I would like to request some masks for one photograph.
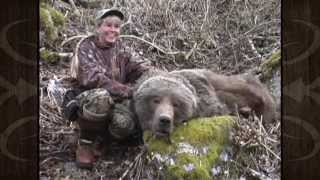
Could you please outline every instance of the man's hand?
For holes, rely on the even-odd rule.
[[[121,92],[121,95],[120,96],[124,98],[131,98],[133,93],[133,92],[132,88],[131,88],[127,86],[126,85],[126,89],[125,87]]]

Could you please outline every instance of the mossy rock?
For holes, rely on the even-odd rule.
[[[40,52],[40,58],[45,61],[52,63],[54,63],[60,60],[60,56],[55,52],[52,52],[46,49],[45,49],[41,51]]]
[[[60,27],[64,26],[65,21],[65,17],[64,16],[60,11],[56,10],[53,8],[48,8],[49,11],[51,15],[54,25]]]
[[[51,16],[50,13],[47,9],[40,7],[40,23],[41,31],[42,29],[45,33],[45,39],[49,41],[51,41],[57,38],[58,36],[56,27],[55,27]]]
[[[281,51],[279,50],[272,54],[269,59],[267,59],[261,64],[260,68],[263,74],[266,78],[272,76],[273,72],[274,72],[280,69],[281,63],[280,64],[281,56]]]
[[[58,29],[64,26],[65,20],[65,19],[62,13],[58,11],[53,8],[46,5],[46,3],[41,3],[40,6],[40,26],[41,30],[45,32],[45,37],[46,41],[51,42],[57,39],[58,37]]]
[[[220,154],[229,141],[229,133],[234,124],[234,120],[232,116],[218,116],[220,117],[200,118],[194,119],[176,128],[169,138],[165,139],[157,138],[152,137],[150,132],[144,132],[144,139],[148,146],[148,151],[152,158],[156,158],[164,165],[166,178],[164,179],[202,179],[200,180],[213,179],[211,171]]]
[[[261,64],[260,69],[262,73],[262,75],[260,78],[261,81],[265,83],[271,93],[275,98],[277,106],[278,107],[280,108],[281,86],[281,74],[280,70],[281,64],[281,50],[277,51],[272,54],[269,59],[267,59]]]

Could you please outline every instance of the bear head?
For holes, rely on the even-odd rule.
[[[138,86],[133,96],[135,111],[138,117],[141,126],[143,130],[150,130],[157,136],[168,136],[173,131],[174,127],[178,125],[191,118],[194,114],[197,108],[197,104],[198,100],[195,91],[190,84],[188,84],[186,80],[182,78],[163,76],[165,75],[159,75],[147,79]]]

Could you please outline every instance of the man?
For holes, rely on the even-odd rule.
[[[132,95],[132,85],[148,68],[137,61],[137,59],[122,44],[119,38],[121,28],[124,18],[123,13],[116,9],[105,9],[98,12],[96,19],[97,23],[95,35],[84,38],[78,44],[75,50],[75,55],[72,60],[71,67],[71,75],[76,78],[80,86],[84,91],[66,104],[65,112],[66,116],[69,120],[78,122],[80,129],[80,137],[76,152],[76,162],[79,167],[88,168],[92,168],[93,164],[101,154],[101,144],[107,132],[117,139],[122,139],[131,135],[136,125],[133,121],[133,115],[128,108],[128,100]]]

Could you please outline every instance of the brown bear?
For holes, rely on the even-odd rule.
[[[276,110],[274,100],[267,90],[260,81],[249,75],[234,75],[230,76],[220,75],[205,69],[186,69],[176,71],[150,74],[138,81],[133,97],[134,107],[142,129],[145,130],[151,130],[156,136],[168,136],[176,126],[192,118],[199,117],[205,117],[217,115],[233,114],[237,111],[243,115],[247,115],[253,110],[258,116],[262,116],[265,123],[271,122],[275,117]]]

